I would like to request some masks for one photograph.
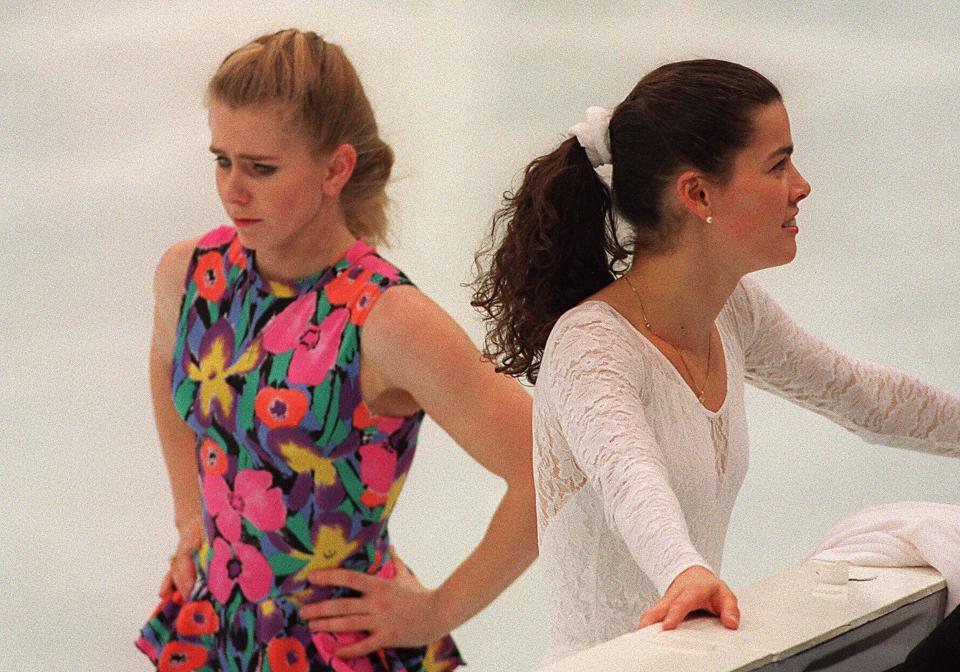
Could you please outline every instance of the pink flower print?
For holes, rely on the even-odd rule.
[[[375,249],[366,244],[362,239],[359,239],[346,251],[345,258],[349,265],[353,265],[360,259],[370,254],[375,253]]]
[[[345,257],[350,267],[353,267],[362,260],[362,268],[374,272],[391,281],[396,281],[399,277],[397,269],[392,265],[376,255],[376,249],[371,247],[361,240],[358,240],[347,252]]]
[[[272,486],[272,477],[270,472],[261,470],[242,470],[236,475],[232,492],[222,476],[207,473],[203,479],[203,489],[207,510],[211,516],[215,517],[217,529],[229,542],[238,542],[241,537],[241,516],[245,518],[257,529],[263,531],[274,531],[280,529],[286,522],[286,512],[280,488]]]
[[[363,259],[363,266],[367,269],[394,283],[399,279],[399,274],[397,270],[393,265],[379,257],[371,255]]]
[[[272,319],[263,332],[263,345],[267,352],[278,354],[294,350],[288,372],[289,384],[319,385],[335,362],[339,346],[341,333],[349,318],[349,311],[341,308],[333,311],[319,325],[312,323],[316,309],[317,291],[311,291],[295,300],[288,308]]]
[[[362,632],[343,632],[337,633],[317,632],[312,634],[312,639],[322,662],[329,666],[335,672],[374,672],[374,668],[368,657],[351,658],[349,664],[335,653],[337,649],[354,643],[366,637]]]
[[[212,542],[213,554],[208,575],[208,583],[211,593],[220,604],[226,604],[235,585],[239,584],[241,592],[248,601],[258,601],[268,594],[273,578],[273,573],[270,565],[260,552],[253,546],[237,542],[230,544],[218,537]]]
[[[236,230],[232,227],[228,226],[222,226],[205,234],[197,244],[199,248],[204,249],[218,247],[232,241],[236,234]]]
[[[396,452],[385,443],[371,443],[359,447],[361,481],[368,487],[361,497],[361,501],[367,506],[372,508],[387,502],[387,496],[392,486],[396,472],[397,462]]]

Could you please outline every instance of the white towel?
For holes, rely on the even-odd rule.
[[[888,504],[867,508],[835,525],[811,555],[812,559],[832,562],[847,561],[854,565],[884,567],[931,566],[944,576],[947,586],[947,614],[960,603],[960,505],[909,501]]]

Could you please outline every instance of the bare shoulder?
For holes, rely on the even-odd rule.
[[[466,333],[444,309],[420,290],[410,285],[397,285],[386,290],[371,309],[366,321],[361,349],[368,361],[389,380],[407,389],[410,376],[425,376],[425,367],[434,372],[445,368],[466,366],[466,360],[480,360],[480,354]]]
[[[183,291],[185,277],[193,252],[202,236],[198,236],[193,238],[177,242],[167,249],[161,257],[155,270],[154,279],[154,295],[158,303],[166,303],[174,298],[178,300]]]
[[[371,336],[392,340],[421,334],[428,330],[438,322],[452,320],[443,309],[419,289],[411,285],[396,285],[385,291],[378,299],[367,318],[364,331]]]
[[[174,335],[184,288],[185,277],[193,252],[201,237],[193,238],[176,243],[166,250],[160,259],[155,270],[153,287],[154,291],[154,338],[171,347]]]

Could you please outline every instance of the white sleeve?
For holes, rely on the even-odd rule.
[[[611,320],[595,312],[583,312],[559,321],[551,336],[545,364],[548,368],[540,373],[561,431],[577,464],[601,499],[607,525],[618,533],[639,566],[662,595],[679,573],[695,564],[711,568],[691,542],[683,511],[670,484],[670,477],[659,445],[647,421],[641,401],[641,394],[656,394],[655,390],[642,390],[644,375],[639,355]]]
[[[748,381],[826,417],[870,442],[960,458],[960,398],[928,384],[914,376],[892,368],[848,357],[801,329],[755,282],[744,278],[734,296],[738,314],[744,316],[746,377]]]

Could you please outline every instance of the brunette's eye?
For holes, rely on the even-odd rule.
[[[256,163],[252,165],[254,170],[258,175],[265,176],[272,175],[276,171],[276,167],[265,164]]]
[[[786,167],[788,159],[784,158],[785,159],[782,159],[774,165],[773,170],[782,170]]]

